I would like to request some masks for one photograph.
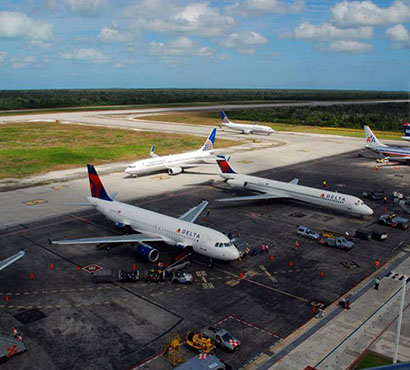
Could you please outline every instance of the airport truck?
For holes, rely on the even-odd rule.
[[[15,328],[14,331],[13,336],[8,335],[0,334],[0,364],[4,362],[11,357],[26,350],[26,348],[20,334],[19,334]]]
[[[319,243],[323,244],[324,245],[338,248],[347,251],[352,249],[354,245],[354,242],[348,240],[344,237],[340,236],[338,237],[323,237],[319,239]]]
[[[383,225],[390,226],[394,228],[408,229],[409,225],[409,219],[400,217],[398,217],[394,214],[384,214],[378,217],[378,223]]]
[[[217,346],[225,350],[225,351],[232,352],[239,349],[241,342],[236,338],[231,335],[227,330],[223,329],[218,329],[211,326],[202,331],[203,335],[213,340]]]

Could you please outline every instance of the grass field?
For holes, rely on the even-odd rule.
[[[200,125],[218,126],[220,124],[221,120],[219,113],[195,113],[191,112],[187,113],[176,113],[146,116],[139,118],[145,120],[160,121],[176,123],[182,123]],[[353,137],[360,137],[364,138],[364,130],[343,128],[325,127],[278,123],[260,122],[258,123],[269,126],[277,131],[300,132],[318,134],[324,134],[339,135]],[[403,133],[399,132],[382,132],[375,130],[375,133],[379,139],[399,140]],[[249,121],[235,120],[236,123],[242,123],[253,124],[253,122]]]
[[[369,351],[364,357],[354,368],[354,370],[363,369],[367,369],[380,366],[392,364],[392,361],[383,356],[376,354],[378,353],[371,352]]]
[[[19,123],[0,125],[0,179],[9,178],[23,177],[46,172],[82,166],[88,163],[99,164],[120,161],[135,160],[148,157],[151,145],[155,144],[156,152],[160,155],[183,152],[199,148],[203,145],[205,138],[188,135],[171,135],[163,133],[143,132],[116,128],[114,129],[80,125],[38,122],[34,123]],[[216,139],[215,148],[221,148],[237,144],[237,142]]]

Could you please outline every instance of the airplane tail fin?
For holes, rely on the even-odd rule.
[[[222,123],[231,123],[231,122],[226,115],[224,111],[221,111]]]
[[[405,137],[410,137],[410,123],[406,122],[403,124],[404,134],[405,132]]]
[[[214,146],[215,139],[217,131],[217,129],[215,128],[213,128],[206,140],[204,144],[201,149],[203,151],[209,151],[213,150]]]
[[[382,146],[386,146],[386,145],[381,143],[377,138],[370,128],[368,126],[364,126],[366,139],[366,146],[369,147]]]
[[[217,163],[220,168],[221,172],[224,174],[234,174],[236,173],[232,167],[230,165],[227,159],[223,156],[217,158]]]
[[[107,193],[96,171],[94,166],[90,164],[87,164],[88,174],[90,184],[90,188],[92,197],[93,197],[108,201],[112,201],[112,200]]]

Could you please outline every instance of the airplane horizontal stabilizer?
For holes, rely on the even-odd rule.
[[[208,202],[204,200],[200,203],[200,204],[192,208],[178,218],[181,220],[182,220],[193,223],[193,222],[197,221],[196,220],[208,204]]]
[[[23,250],[16,254],[9,257],[2,261],[0,261],[0,271],[4,269],[15,262],[21,258],[25,255],[25,251]]]
[[[163,241],[163,238],[159,237],[155,237],[147,236],[143,234],[130,234],[132,235],[109,236],[92,238],[74,239],[62,240],[58,241],[53,241],[49,240],[50,244],[62,245],[79,244],[90,244],[111,243],[127,243],[127,242],[131,243],[146,242]]]
[[[224,201],[243,201],[262,200],[273,199],[288,198],[288,196],[279,195],[271,194],[260,194],[256,195],[246,196],[240,197],[228,198],[218,199],[216,200],[221,202]]]

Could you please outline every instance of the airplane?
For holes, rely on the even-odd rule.
[[[410,164],[410,148],[391,146],[386,145],[380,142],[368,126],[364,126],[366,138],[366,148],[377,153],[382,156],[387,158],[391,161],[398,162],[402,162],[405,164]]]
[[[239,259],[239,253],[233,242],[221,232],[194,223],[204,209],[208,205],[208,201],[203,201],[198,205],[190,209],[178,218],[172,217],[113,200],[107,193],[93,165],[87,164],[91,193],[87,198],[88,204],[94,207],[109,219],[115,222],[117,226],[128,226],[133,230],[137,232],[129,235],[111,236],[77,239],[50,241],[50,243],[59,245],[78,244],[121,243],[136,243],[138,246],[136,250],[139,256],[151,262],[156,262],[159,258],[159,251],[144,243],[149,242],[163,242],[181,249],[193,251],[209,258],[227,261],[233,261]]]
[[[164,156],[158,156],[154,151],[154,146],[151,147],[150,154],[151,158],[137,161],[128,166],[125,170],[126,173],[132,176],[145,175],[154,172],[167,170],[169,175],[175,175],[180,173],[187,168],[197,167],[203,165],[210,165],[205,161],[208,160],[215,159],[213,152],[214,145],[217,129],[213,128],[206,140],[203,146],[199,149],[194,151]]]
[[[0,271],[4,269],[15,262],[21,258],[25,255],[25,251],[23,250],[16,254],[9,257],[4,260],[0,261]]]
[[[240,124],[231,122],[226,115],[224,111],[221,111],[222,120],[222,124],[219,126],[221,127],[223,126],[233,130],[240,131],[244,134],[261,133],[265,133],[269,136],[272,132],[276,131],[270,127],[262,125],[258,125],[256,122],[254,125],[248,124]]]
[[[292,199],[348,213],[359,216],[373,215],[373,210],[369,207],[360,199],[350,195],[298,185],[299,180],[296,178],[288,183],[280,181],[267,179],[259,177],[239,174],[236,173],[227,160],[220,158],[217,162],[221,170],[221,175],[229,186],[236,188],[240,188],[250,190],[259,193],[255,195],[221,199],[217,199],[217,201],[245,201],[275,199]]]
[[[409,141],[410,141],[410,123],[406,122],[403,124],[403,128],[404,130],[405,136],[400,137],[404,140]]]

